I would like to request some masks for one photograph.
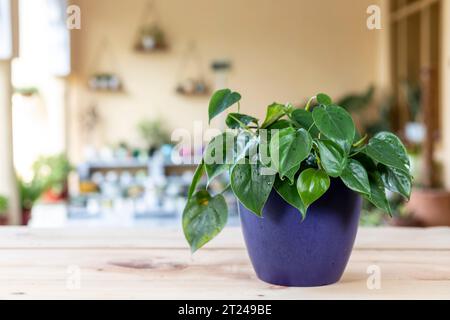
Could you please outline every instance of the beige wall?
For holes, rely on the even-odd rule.
[[[97,135],[98,143],[114,143],[119,140],[138,141],[135,127],[140,118],[161,116],[167,119],[171,127],[183,127],[191,129],[193,120],[206,120],[208,98],[188,98],[175,95],[174,91],[183,53],[191,40],[196,41],[203,58],[203,67],[210,80],[214,78],[208,66],[212,59],[229,58],[233,63],[233,70],[229,78],[229,86],[243,94],[242,111],[263,117],[267,105],[273,101],[288,102],[300,102],[307,97],[321,91],[337,96],[352,91],[365,89],[369,84],[385,81],[386,74],[380,66],[386,59],[380,48],[384,31],[371,31],[366,28],[367,6],[380,1],[365,0],[156,0],[157,7],[161,22],[170,42],[170,52],[145,55],[134,52],[132,48],[142,11],[147,0],[76,0],[82,11],[82,30],[72,32],[74,72],[71,92],[69,144],[72,156],[78,161],[83,143],[78,121],[80,111],[93,101],[97,101],[103,120],[102,126]],[[127,91],[123,94],[93,94],[86,91],[85,83],[88,76],[95,71],[92,65],[100,40],[106,37],[110,43],[115,62],[115,69],[122,77]],[[106,54],[104,63],[109,59]]]

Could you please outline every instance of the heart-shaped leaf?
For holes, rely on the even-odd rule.
[[[203,159],[202,161],[198,166],[194,174],[191,185],[188,192],[188,200],[190,200],[195,192],[198,184],[199,184],[203,175],[205,171]]]
[[[207,243],[223,230],[227,222],[228,214],[228,209],[224,197],[220,195],[213,197],[206,191],[201,191],[197,193],[189,200],[183,213],[182,223],[185,236],[191,248],[192,252],[195,252]]]
[[[318,170],[311,168],[305,170],[301,173],[297,182],[297,189],[301,199],[304,205],[306,210],[307,210],[309,206],[321,197],[329,189],[330,185],[330,179],[326,172],[322,170]]]
[[[300,170],[301,164],[299,164],[291,169],[285,174],[285,178],[287,178],[291,185],[294,185],[295,183],[295,177],[299,170]],[[284,178],[283,181],[285,180]]]
[[[278,103],[273,103],[272,105],[268,106],[265,120],[261,126],[262,129],[265,129],[269,127],[285,115],[286,111],[286,106]]]
[[[229,113],[226,120],[226,125],[231,129],[235,129],[244,127],[250,124],[251,123],[257,124],[259,120],[255,118],[248,115],[236,113]]]
[[[319,93],[316,97],[317,102],[322,105],[327,106],[331,105],[333,103],[331,98],[327,95],[322,93]]]
[[[310,133],[313,137],[317,137],[319,133],[319,131],[315,125],[313,120],[312,113],[307,111],[303,109],[297,109],[292,112],[292,116],[293,120],[301,126],[301,127],[310,132]]]
[[[350,115],[346,110],[339,106],[331,105],[332,106],[322,107],[322,106],[314,108],[313,113],[313,118],[316,125],[320,131],[322,133],[329,139],[336,143],[346,152],[350,150],[355,134],[355,126]]]
[[[380,209],[392,215],[391,209],[388,201],[386,195],[385,186],[383,182],[379,173],[377,171],[369,173],[369,179],[371,192],[370,196],[363,196],[368,200]]]
[[[371,191],[370,184],[367,172],[365,168],[358,161],[350,158],[341,176],[341,179],[348,188],[357,192],[370,196]]]
[[[316,140],[317,145],[319,150],[320,158],[322,166],[329,176],[334,177],[338,177],[341,175],[347,164],[347,156],[345,156],[341,148],[336,144],[329,140]]]
[[[238,92],[233,92],[229,89],[223,89],[215,92],[210,101],[209,108],[209,123],[215,117],[233,105],[241,100],[241,96]]]
[[[310,153],[312,146],[312,139],[308,132],[303,128],[296,130],[290,127],[278,131],[272,138],[270,142],[270,153],[273,165],[279,173],[282,179],[291,170],[299,165]]]
[[[301,214],[303,219],[306,217],[306,210],[304,205],[298,193],[297,188],[295,185],[291,185],[288,181],[284,180],[283,182],[278,176],[275,181],[274,187],[279,195],[287,202],[299,210]]]
[[[204,156],[204,164],[205,168],[208,178],[208,184],[215,178],[221,174],[226,171],[233,162],[235,143],[235,137],[231,132],[226,132],[213,138],[206,148]]]
[[[393,192],[399,193],[400,194],[409,200],[411,194],[412,184],[412,180],[410,175],[401,170],[392,167],[388,167],[384,165],[379,164],[378,167],[381,174],[381,177],[387,189]]]
[[[410,168],[410,162],[406,150],[404,146],[398,137],[391,133],[387,132],[381,132],[373,137],[369,142],[366,147],[364,152],[370,157],[376,161],[387,166],[393,167],[403,171],[409,174]]]
[[[231,174],[231,186],[234,193],[238,199],[248,210],[261,217],[263,208],[272,190],[275,179],[275,175],[264,175],[260,173],[261,164],[254,164],[244,163],[235,165]]]

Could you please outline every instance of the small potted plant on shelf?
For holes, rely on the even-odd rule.
[[[8,217],[7,216],[9,207],[9,203],[7,198],[4,196],[0,195],[0,225],[6,225],[8,221]]]
[[[138,42],[135,48],[139,51],[149,52],[157,50],[163,50],[167,48],[165,36],[162,30],[158,25],[154,24],[150,24],[141,28]]]
[[[380,132],[369,139],[358,134],[350,114],[324,94],[319,94],[308,101],[305,109],[295,109],[292,105],[275,103],[268,107],[265,119],[261,122],[253,116],[240,113],[229,113],[225,122],[230,130],[213,138],[207,147],[203,158],[194,175],[182,221],[185,236],[193,252],[201,248],[219,233],[227,224],[228,210],[222,193],[213,195],[205,188],[196,189],[202,177],[206,173],[209,183],[221,174],[228,173],[230,177],[230,188],[239,201],[241,224],[250,259],[259,278],[272,284],[288,286],[316,286],[332,284],[338,281],[342,275],[351,253],[357,230],[363,197],[385,212],[392,213],[386,194],[386,189],[400,194],[408,200],[411,190],[410,164],[405,148],[397,136],[388,132]],[[209,120],[241,101],[241,94],[225,89],[214,93],[209,106]]]
[[[171,144],[171,139],[170,134],[166,128],[165,122],[161,119],[156,119],[152,120],[146,119],[139,122],[137,128],[142,140],[143,140],[146,145],[148,151],[148,155],[151,156],[162,146],[166,144]]]

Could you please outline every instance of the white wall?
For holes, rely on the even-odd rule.
[[[74,73],[71,79],[71,96],[69,136],[71,155],[78,160],[85,142],[78,121],[80,112],[94,101],[98,103],[103,121],[96,138],[98,144],[115,142],[119,140],[138,141],[135,126],[141,118],[161,116],[167,119],[171,127],[184,127],[191,129],[193,120],[206,120],[208,98],[188,98],[175,95],[176,75],[180,67],[182,54],[191,40],[195,40],[203,58],[203,67],[209,78],[213,78],[208,68],[212,59],[231,58],[234,67],[229,79],[229,86],[243,94],[242,110],[262,117],[268,104],[274,101],[287,102],[300,102],[319,91],[338,96],[353,91],[364,90],[369,84],[384,81],[387,77],[382,71],[388,59],[379,51],[385,31],[371,31],[366,28],[367,7],[380,1],[368,0],[275,0],[156,0],[161,25],[167,33],[171,51],[149,55],[138,54],[132,50],[142,11],[147,0],[76,0],[82,11],[82,30],[72,32]],[[114,71],[119,72],[127,89],[124,94],[94,94],[87,92],[85,84],[89,75],[97,70],[92,64],[100,41],[105,38],[109,40],[114,58]],[[103,62],[108,65],[107,57]]]

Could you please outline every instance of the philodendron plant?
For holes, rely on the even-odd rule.
[[[241,204],[256,215],[262,218],[264,205],[273,189],[287,202],[299,210],[299,219],[305,219],[309,208],[313,203],[326,193],[330,186],[331,179],[341,179],[346,186],[359,194],[379,208],[391,214],[391,210],[385,190],[397,193],[409,199],[411,191],[412,178],[410,174],[410,164],[405,147],[397,136],[388,132],[381,132],[369,139],[358,134],[351,116],[345,109],[334,104],[327,94],[319,94],[310,99],[304,109],[296,109],[290,104],[272,103],[267,109],[266,117],[262,122],[252,116],[240,113],[241,94],[225,89],[216,92],[212,97],[209,106],[209,121],[236,104],[238,113],[229,113],[225,121],[229,129],[211,140],[194,175],[182,221],[185,236],[194,253],[218,234],[226,225],[228,214],[227,206],[223,193],[211,195],[207,187],[197,190],[200,181],[205,173],[209,183],[220,175],[228,173],[231,183],[226,189],[231,189]]]

